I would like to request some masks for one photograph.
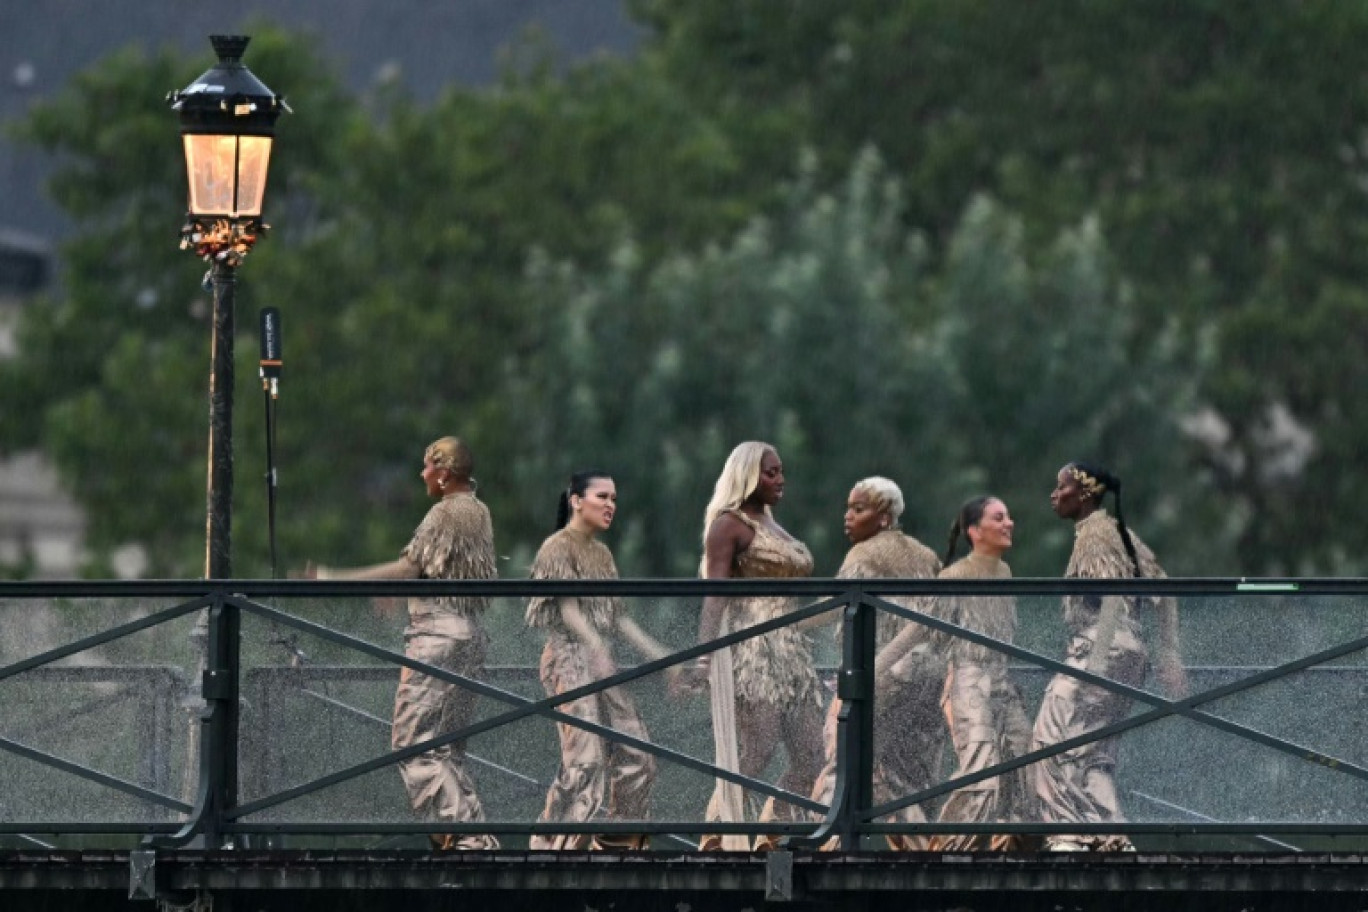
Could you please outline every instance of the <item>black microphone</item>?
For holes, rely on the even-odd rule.
[[[278,308],[268,307],[260,310],[260,375],[263,382],[263,389],[269,389],[275,394],[282,371],[282,347],[280,314]]]

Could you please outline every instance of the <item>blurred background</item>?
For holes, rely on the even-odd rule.
[[[239,3],[222,16],[203,4],[0,1],[0,575],[194,577],[203,574],[210,296],[199,285],[206,265],[176,247],[186,188],[176,121],[163,99],[214,63],[208,33],[252,34],[244,62],[295,109],[279,123],[265,210],[274,230],[240,269],[233,570],[240,577],[268,576],[264,423],[256,374],[258,308],[281,308],[285,367],[278,417],[279,547],[284,568],[392,559],[425,512],[421,455],[433,438],[456,433],[471,442],[506,576],[524,576],[570,472],[595,465],[616,475],[621,509],[609,541],[625,577],[695,574],[704,507],[726,454],[743,439],[773,441],[789,476],[778,520],[814,548],[819,576],[839,567],[845,494],[859,477],[884,473],[904,487],[907,530],[939,550],[959,502],[988,490],[1004,498],[1017,519],[1016,576],[1060,575],[1073,537],[1046,502],[1060,464],[1080,457],[1105,464],[1123,479],[1127,518],[1173,575],[1362,575],[1368,550],[1368,494],[1358,462],[1368,440],[1364,346],[1368,338],[1368,7],[1333,2],[1173,3],[836,0],[507,0]]]

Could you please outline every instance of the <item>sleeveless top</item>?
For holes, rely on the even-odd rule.
[[[1007,643],[1012,643],[1017,625],[1016,598],[1005,596],[949,596],[942,616],[950,622]],[[942,570],[939,576],[945,579],[1006,579],[1012,576],[1009,566],[1002,559],[971,553]],[[951,665],[1007,666],[1006,654],[961,638],[952,638],[946,648]]]
[[[415,531],[410,542],[401,553],[419,567],[422,579],[495,579],[497,574],[491,519],[488,509],[473,493],[449,494],[433,505]],[[409,599],[410,632],[443,635],[464,639],[474,635],[479,626],[479,619],[489,604],[486,597],[425,597]]]
[[[807,700],[820,707],[820,690],[812,654],[812,642],[808,635],[789,626],[732,645],[733,664],[736,692],[739,699],[795,706]],[[810,576],[813,568],[813,558],[803,542],[781,535],[735,510],[731,514],[755,531],[750,545],[735,556],[731,569],[731,578],[798,578]],[[727,598],[725,604],[728,630],[734,631],[782,616],[797,607],[796,600],[786,596]]]

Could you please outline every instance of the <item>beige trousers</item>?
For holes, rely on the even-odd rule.
[[[649,819],[650,794],[656,775],[656,758],[635,748],[600,737],[577,727],[562,723],[557,725],[561,754],[560,766],[538,820],[574,822],[588,821],[596,817],[632,821]],[[559,706],[559,710],[580,719],[602,725],[646,741],[650,736],[628,691],[618,686]],[[554,696],[592,682],[580,645],[548,642],[541,659],[541,680],[548,695]],[[646,837],[632,834],[595,835],[579,834],[534,835],[529,843],[532,849],[638,849],[646,846]]]
[[[484,811],[465,767],[465,743],[459,740],[400,762],[399,769],[413,809],[421,820],[467,822],[486,820]],[[396,695],[391,744],[395,751],[468,725],[472,717],[476,696],[458,686],[403,667]],[[485,635],[480,631],[471,639],[458,639],[413,631],[405,635],[405,656],[472,678],[483,672],[486,649]],[[498,842],[491,834],[435,835],[431,839],[438,849],[482,850],[498,848]]]

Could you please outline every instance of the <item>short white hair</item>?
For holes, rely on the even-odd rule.
[[[891,525],[896,527],[905,508],[903,495],[898,485],[888,478],[881,476],[871,476],[858,481],[851,490],[867,495],[877,512],[889,514]]]

